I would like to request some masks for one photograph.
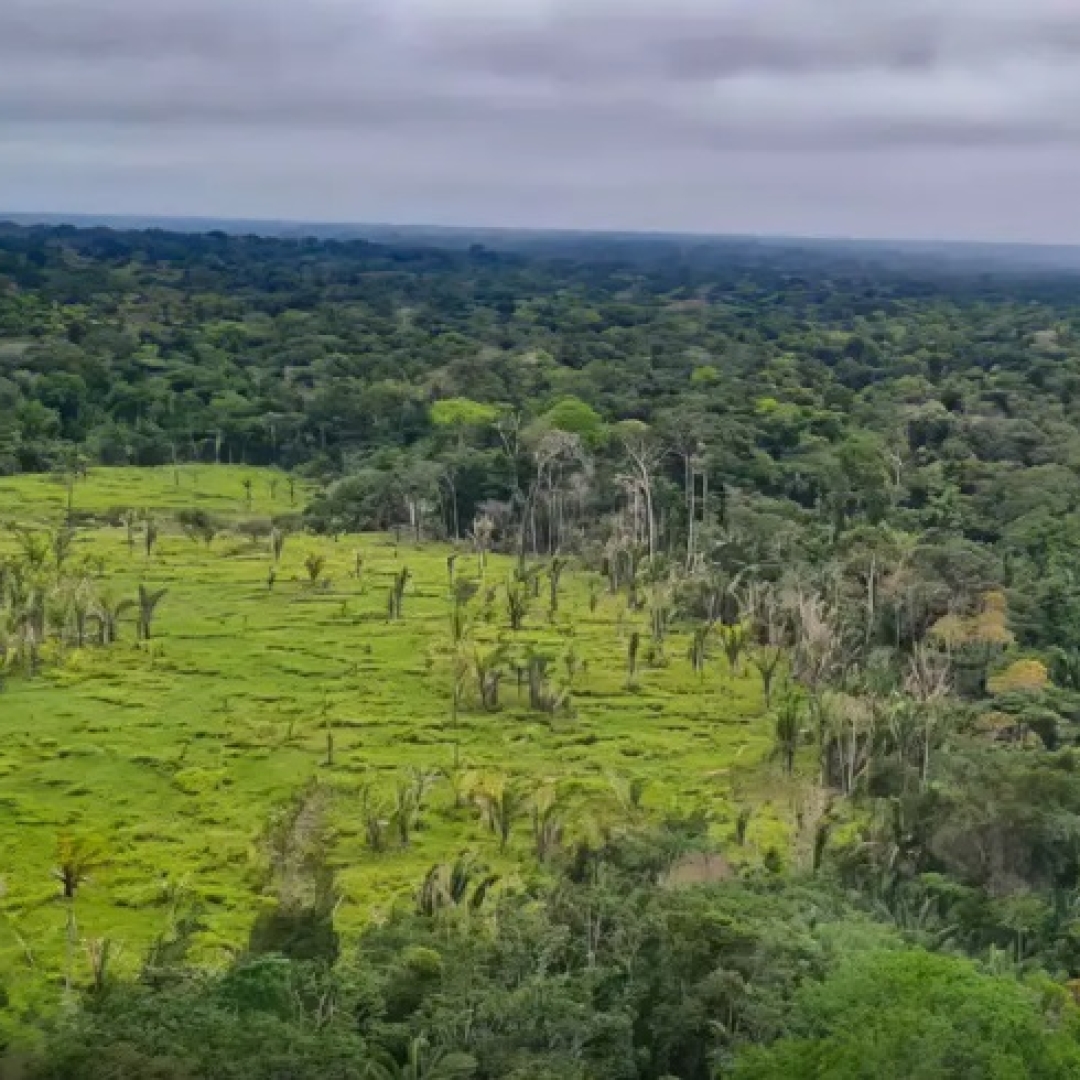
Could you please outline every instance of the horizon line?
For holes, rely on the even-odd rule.
[[[134,229],[160,228],[171,223],[189,228],[176,228],[178,232],[219,231],[237,233],[237,229],[246,229],[246,235],[269,235],[258,228],[290,229],[407,231],[422,234],[491,234],[589,238],[622,237],[708,241],[753,241],[769,243],[811,243],[920,248],[1007,248],[1070,251],[1080,250],[1080,242],[1056,242],[1041,240],[972,239],[772,232],[720,232],[632,228],[469,224],[441,224],[418,221],[352,221],[308,218],[238,217],[210,214],[149,212],[143,213],[27,210],[0,209],[0,221],[18,225],[58,225],[108,227],[112,224],[130,223]]]

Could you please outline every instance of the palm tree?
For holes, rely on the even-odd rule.
[[[451,688],[451,725],[456,728],[465,697],[465,689],[470,669],[468,660],[459,646],[455,651],[451,664],[452,683]]]
[[[437,864],[430,869],[416,897],[418,914],[431,918],[445,911],[459,909],[467,906],[468,910],[475,911],[481,907],[492,886],[499,880],[497,875],[488,873],[486,868],[476,863],[470,855],[462,854],[452,864]]]
[[[391,820],[397,832],[399,842],[403,848],[409,846],[411,835],[415,828],[420,814],[420,802],[416,786],[403,777],[398,783],[395,789]]]
[[[552,660],[551,656],[535,651],[530,653],[525,669],[528,679],[530,709],[553,716],[561,710],[570,711],[572,696],[569,687],[560,688],[554,685],[549,677],[549,670]]]
[[[317,583],[326,563],[325,557],[316,553],[309,553],[305,559],[304,564],[309,577],[309,581],[313,585]]]
[[[51,541],[56,567],[58,571],[62,569],[63,565],[71,551],[76,535],[75,530],[69,525],[63,525],[52,532]]]
[[[474,669],[482,706],[489,712],[497,711],[499,707],[499,687],[504,674],[504,666],[507,659],[507,649],[505,645],[500,645],[483,653],[478,647],[474,653]]]
[[[104,853],[98,842],[84,837],[64,834],[59,837],[57,845],[57,861],[51,875],[60,883],[67,911],[67,956],[65,980],[66,988],[70,991],[72,983],[75,946],[78,932],[75,911],[75,902],[79,889],[88,881],[93,870],[104,862]]]
[[[757,669],[761,678],[766,709],[771,708],[773,689],[776,675],[783,655],[781,649],[775,646],[763,646],[755,651],[752,658],[752,662]]]
[[[558,611],[559,591],[562,574],[568,564],[566,559],[557,556],[551,559],[548,569],[549,583],[549,615],[553,620]]]
[[[31,608],[13,612],[2,647],[6,665],[20,665],[31,679],[37,674],[41,646],[43,638],[39,632]]]
[[[529,607],[528,595],[524,584],[517,582],[508,582],[506,594],[507,611],[511,630],[516,631],[521,630]]]
[[[404,567],[396,574],[388,596],[388,603],[387,607],[389,620],[401,620],[403,608],[403,601],[407,585],[411,577],[411,572],[408,567]]]
[[[286,534],[281,528],[273,527],[271,530],[269,539],[272,558],[275,563],[280,561],[285,544]]]
[[[145,553],[148,559],[151,555],[159,534],[159,527],[154,517],[147,515],[146,520],[144,538]]]
[[[786,699],[778,708],[775,724],[775,751],[782,759],[785,773],[790,776],[793,772],[795,759],[801,735],[801,726],[802,710],[798,699],[793,696]]]
[[[138,515],[134,509],[127,509],[120,516],[120,523],[125,527],[126,533],[126,541],[130,553],[134,552],[136,537],[136,532],[138,521]]]
[[[451,585],[452,602],[451,615],[451,630],[453,641],[458,644],[464,637],[467,629],[467,607],[479,590],[479,586],[476,582],[463,578],[456,578]]]
[[[615,776],[609,777],[609,782],[624,815],[632,820],[640,818],[643,811],[643,801],[648,785],[648,779],[639,775],[628,778]]]
[[[731,674],[738,674],[740,661],[747,641],[747,629],[745,623],[735,623],[730,625],[722,624],[718,627],[724,653],[727,659]]]
[[[668,601],[668,597],[662,589],[653,589],[650,607],[650,626],[655,653],[662,658],[668,627],[672,617],[672,610]]]
[[[499,839],[500,850],[505,850],[510,838],[515,821],[525,807],[527,799],[519,784],[505,778],[498,778],[481,785],[474,795],[483,822]]]
[[[98,596],[93,613],[99,624],[99,639],[101,645],[109,645],[117,641],[119,637],[120,620],[126,612],[136,607],[136,602],[129,599],[118,600],[105,596]]]
[[[154,591],[148,589],[141,583],[138,587],[138,606],[139,610],[137,628],[137,637],[143,641],[150,641],[152,624],[156,609],[161,600],[166,594],[168,590],[164,588]]]
[[[87,941],[85,946],[92,977],[91,993],[98,998],[107,992],[113,981],[111,962],[123,950],[116,942],[109,938],[95,938]]]
[[[365,783],[360,790],[361,815],[364,822],[365,838],[370,851],[381,852],[385,850],[387,839],[386,833],[389,824],[385,802],[373,789],[370,783]]]
[[[40,570],[44,568],[49,552],[49,539],[43,534],[26,529],[16,529],[16,537],[22,552],[23,558],[27,566],[32,570]]]
[[[89,580],[84,578],[77,581],[67,589],[65,600],[76,647],[81,648],[85,645],[88,620],[94,609],[94,598],[92,585]]]
[[[466,1080],[474,1075],[477,1068],[477,1060],[465,1053],[432,1047],[425,1035],[420,1035],[412,1039],[408,1045],[405,1062],[400,1063],[390,1054],[380,1054],[366,1066],[366,1075],[369,1080]]]
[[[532,819],[534,846],[537,859],[541,862],[547,862],[558,850],[562,843],[565,830],[562,811],[557,791],[551,786],[545,786],[536,792],[532,800]]]

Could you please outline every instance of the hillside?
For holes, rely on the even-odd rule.
[[[542,236],[512,250],[410,243],[7,226],[0,233],[0,1034],[5,1067],[36,1078],[617,1080],[1075,1076],[1080,1070],[1080,578],[1080,311],[1071,274],[973,269],[874,249],[664,237]]]

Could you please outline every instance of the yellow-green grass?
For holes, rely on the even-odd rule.
[[[138,582],[169,590],[159,608],[152,648],[137,646],[129,623],[118,645],[54,654],[39,678],[13,677],[0,695],[0,871],[6,887],[0,936],[0,964],[8,982],[57,982],[64,967],[67,916],[51,874],[58,835],[85,832],[104,837],[108,858],[77,896],[80,935],[116,939],[132,965],[167,924],[167,886],[184,881],[205,900],[209,931],[200,938],[198,956],[211,963],[243,943],[259,900],[252,859],[253,843],[270,811],[315,776],[336,789],[334,854],[344,897],[338,920],[346,932],[413,889],[429,866],[469,849],[508,876],[533,873],[528,821],[521,820],[504,855],[470,808],[454,808],[449,783],[436,784],[411,847],[375,855],[366,848],[358,790],[367,783],[388,794],[404,770],[449,768],[520,777],[528,788],[555,782],[566,802],[572,830],[586,831],[614,814],[613,779],[647,779],[646,813],[708,809],[724,836],[733,820],[732,785],[769,755],[772,736],[756,676],[733,675],[716,655],[700,677],[690,668],[687,633],[676,629],[665,644],[666,662],[642,666],[635,686],[627,688],[626,641],[638,629],[647,652],[647,612],[628,612],[625,598],[601,591],[594,611],[588,598],[600,580],[576,569],[565,573],[558,616],[548,619],[546,581],[521,631],[509,632],[503,594],[511,560],[489,558],[485,582],[501,588],[488,622],[478,595],[464,655],[504,639],[516,657],[539,645],[552,655],[555,677],[565,678],[564,656],[571,645],[580,662],[571,714],[550,718],[530,713],[511,676],[504,682],[500,712],[483,712],[471,677],[456,725],[450,716],[453,672],[446,546],[414,544],[384,536],[289,536],[273,590],[269,590],[267,545],[226,533],[209,548],[182,535],[164,511],[193,504],[241,517],[291,509],[284,481],[270,507],[268,473],[205,466],[174,481],[173,470],[95,470],[75,487],[76,509],[156,508],[164,527],[153,557],[129,551],[124,527],[80,529],[69,564],[105,565],[100,588],[133,596]],[[0,517],[55,523],[67,500],[64,485],[41,477],[0,480]],[[412,571],[401,621],[386,621],[387,591],[402,566]],[[311,587],[304,564],[308,554],[324,555],[327,586]],[[479,578],[475,555],[460,554],[458,575]],[[254,506],[247,508],[243,476],[253,478]],[[328,728],[334,739],[334,764],[326,766]],[[364,559],[361,580],[352,575],[358,550]],[[28,969],[23,942],[33,951],[36,968]],[[13,550],[13,537],[0,536],[0,549]]]
[[[61,474],[0,477],[0,522],[58,521],[69,504],[69,478],[74,480],[71,496],[74,513],[105,513],[126,508],[159,511],[174,511],[193,506],[224,515],[285,513],[302,509],[307,485],[295,480],[290,490],[289,478],[280,472],[244,466],[183,464],[173,468],[150,469],[128,468],[91,469],[84,478]],[[251,480],[251,501],[250,509],[244,480]]]

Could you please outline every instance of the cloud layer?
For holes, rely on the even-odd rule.
[[[54,209],[711,230],[1080,239],[1080,222],[1071,221],[1071,190],[1080,179],[1080,4],[1073,0],[604,0],[4,0],[0,5],[0,207]]]

